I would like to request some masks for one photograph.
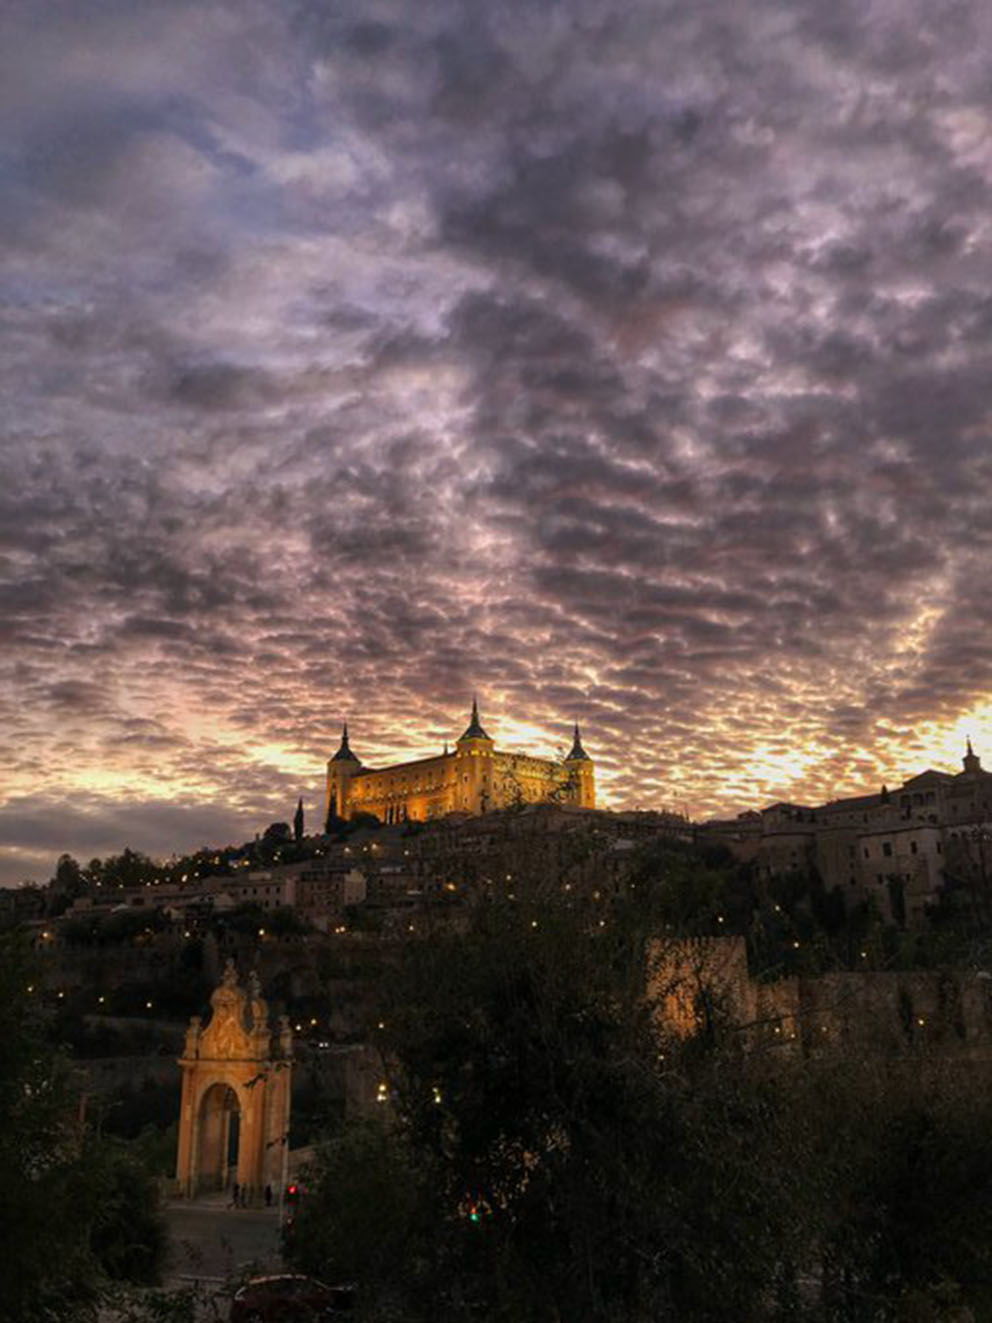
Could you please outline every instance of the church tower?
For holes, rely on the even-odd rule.
[[[453,807],[454,811],[465,811],[475,814],[484,813],[494,806],[493,790],[494,776],[493,741],[484,730],[479,719],[477,700],[473,697],[472,711],[469,725],[456,743],[455,764],[456,784]]]
[[[574,727],[573,744],[564,764],[569,777],[572,791],[571,801],[581,808],[595,809],[595,792],[594,765],[582,745],[578,722]]]
[[[967,740],[966,753],[962,760],[964,773],[977,773],[981,771],[981,767],[980,758],[975,754],[969,737]]]
[[[361,769],[360,760],[350,751],[347,723],[344,722],[340,747],[327,765],[327,782],[326,821],[335,818],[343,819],[350,816],[349,793],[351,780]]]

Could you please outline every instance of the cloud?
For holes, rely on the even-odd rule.
[[[686,5],[591,0],[541,7],[510,0],[482,8],[455,3],[107,3],[6,6],[0,43],[0,107],[12,133],[0,170],[4,199],[0,473],[0,714],[8,740],[2,821],[29,824],[10,848],[57,852],[99,836],[102,850],[191,844],[197,832],[248,830],[302,790],[319,803],[320,769],[347,714],[364,758],[406,757],[459,732],[472,690],[481,692],[491,726],[546,752],[578,716],[612,802],[728,809],[787,794],[809,801],[953,757],[964,725],[992,741],[986,574],[992,528],[986,394],[992,279],[987,215],[990,16],[977,0],[956,0],[952,22],[923,5]],[[84,798],[90,818],[30,810]]]

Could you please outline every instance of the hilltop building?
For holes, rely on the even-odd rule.
[[[992,773],[983,769],[969,738],[961,772],[955,774],[929,769],[907,779],[896,789],[883,788],[877,793],[833,800],[817,807],[778,802],[758,812],[749,810],[734,820],[705,823],[700,834],[726,843],[740,858],[754,859],[766,878],[815,868],[828,890],[838,887],[849,901],[873,900],[884,917],[899,924],[919,922],[946,884],[987,886],[992,868]]]
[[[480,723],[477,703],[473,701],[470,723],[451,751],[446,746],[440,755],[376,769],[365,768],[351,750],[345,724],[339,749],[327,765],[327,816],[347,819],[360,812],[373,814],[385,824],[409,821],[424,821],[455,812],[477,815],[518,804],[545,802],[569,804],[582,808],[595,809],[594,764],[583,749],[577,723],[571,749],[563,763],[523,754],[499,751]]]

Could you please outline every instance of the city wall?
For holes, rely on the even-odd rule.
[[[664,1032],[685,1038],[708,1029],[743,1035],[750,1047],[777,1046],[805,1054],[831,1049],[895,1056],[925,1051],[949,1057],[992,1060],[992,973],[952,971],[850,972],[794,977],[766,983],[753,979],[748,969],[744,938],[657,941],[652,948],[650,993],[657,1001],[659,1022]]]

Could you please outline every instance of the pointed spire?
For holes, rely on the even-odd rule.
[[[483,739],[488,740],[490,738],[482,727],[479,716],[477,700],[473,694],[473,700],[470,724],[458,742],[459,743],[466,740],[473,739]]]
[[[341,761],[360,762],[350,749],[348,737],[348,729],[347,722],[344,722],[340,747],[333,757],[332,761]]]
[[[574,726],[573,745],[567,757],[566,761],[573,761],[578,760],[587,761],[591,761],[582,746],[580,732],[577,721]]]

